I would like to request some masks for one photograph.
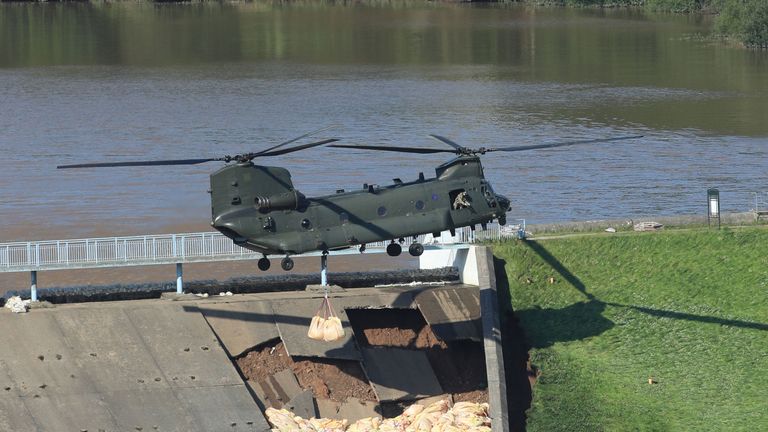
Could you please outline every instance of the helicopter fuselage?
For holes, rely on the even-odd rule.
[[[228,165],[211,175],[212,226],[241,246],[267,255],[272,254],[288,255],[317,250],[326,251],[374,242],[400,239],[428,233],[437,233],[462,227],[486,223],[496,219],[503,223],[510,204],[508,199],[495,193],[484,176],[479,157],[471,155],[461,155],[437,167],[435,178],[425,179],[422,173],[417,180],[406,183],[396,178],[393,185],[382,186],[365,184],[362,189],[353,191],[339,191],[332,195],[308,198],[297,191],[292,184],[289,173],[285,168],[255,165],[249,162]]]

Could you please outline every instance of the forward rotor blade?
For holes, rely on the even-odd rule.
[[[310,148],[326,144],[332,142],[340,141],[334,137],[333,139],[327,139],[307,144],[302,145],[280,150],[276,150],[268,152],[260,152],[253,155],[253,158],[257,157],[268,156],[276,156]]]
[[[84,168],[109,167],[121,167],[144,166],[180,165],[194,165],[212,161],[222,160],[219,158],[207,158],[205,159],[189,159],[167,160],[145,161],[108,162],[79,164],[63,165],[57,166],[57,169]]]
[[[352,145],[330,145],[329,147],[354,149],[363,150],[371,150],[386,151],[408,153],[430,154],[433,153],[456,153],[456,150],[438,149],[416,148],[409,148],[389,146]]]
[[[439,135],[431,134],[429,136],[437,140],[449,145],[454,148],[458,150],[462,150],[465,148],[464,147],[445,137]]]
[[[502,151],[509,152],[522,151],[536,149],[552,148],[576,145],[606,142],[634,139],[643,137],[641,134],[636,136],[628,136],[612,138],[598,139],[582,140],[547,144],[543,144],[523,146],[518,146],[499,148],[490,148],[485,151]]]
[[[327,130],[338,127],[340,125],[334,124],[333,125],[327,126],[323,128],[304,134],[295,138],[288,140],[276,145],[261,151],[257,152],[253,157],[264,155],[286,145],[307,137],[321,132]]]

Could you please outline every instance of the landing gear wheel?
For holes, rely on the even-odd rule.
[[[398,256],[400,255],[402,251],[402,247],[397,243],[392,242],[388,245],[386,249],[388,255],[393,257]]]
[[[290,257],[286,257],[281,260],[281,267],[283,270],[288,271],[292,270],[294,266],[294,262]]]
[[[423,245],[417,242],[413,242],[409,247],[409,254],[415,257],[417,257],[423,254],[424,250],[424,249]]]
[[[258,267],[261,271],[265,271],[269,269],[271,264],[269,259],[265,257],[259,259],[257,263]]]
[[[362,253],[366,250],[366,246],[367,245],[363,244],[359,246],[359,252]]]

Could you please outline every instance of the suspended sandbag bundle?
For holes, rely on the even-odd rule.
[[[308,331],[308,337],[315,340],[321,340],[329,342],[343,338],[345,334],[341,321],[335,313],[329,299],[326,294],[318,310],[312,319]]]

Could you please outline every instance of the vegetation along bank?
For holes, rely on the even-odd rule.
[[[645,7],[651,10],[682,13],[709,13],[716,14],[715,25],[715,30],[718,35],[738,41],[748,47],[753,48],[768,48],[768,1],[764,0],[557,0],[551,1],[529,0],[534,3],[553,3],[568,6],[599,6],[603,7],[624,6],[636,6]]]
[[[666,430],[720,431],[725,430],[763,430],[768,423],[768,411],[762,409],[768,396],[768,259],[764,249],[768,241],[768,228],[759,227],[714,229],[691,229],[649,233],[584,234],[570,237],[495,243],[493,252],[508,275],[501,278],[499,288],[503,290],[506,280],[515,318],[525,334],[533,369],[539,371],[527,417],[527,431]]]

